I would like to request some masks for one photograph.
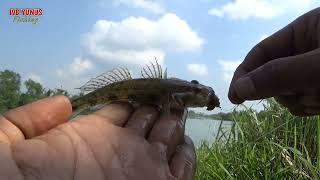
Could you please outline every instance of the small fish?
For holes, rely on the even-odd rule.
[[[163,106],[186,108],[191,107],[207,107],[207,110],[212,110],[216,107],[220,107],[219,100],[212,88],[201,84],[197,80],[187,81],[176,78],[166,78],[166,70],[163,74],[160,66],[157,62],[156,65],[152,64],[143,68],[141,72],[142,78],[132,79],[129,70],[125,68],[118,68],[92,79],[83,86],[79,88],[82,92],[90,92],[72,101],[72,106],[74,111],[91,107],[101,104],[109,103],[115,101],[130,101],[145,104],[151,104]]]

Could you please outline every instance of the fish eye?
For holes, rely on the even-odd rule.
[[[195,84],[199,84],[200,83],[196,80],[192,80],[191,83]]]

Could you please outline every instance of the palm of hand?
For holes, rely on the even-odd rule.
[[[45,101],[36,103],[5,114],[1,122],[7,122],[6,129],[16,130],[16,133],[7,134],[7,139],[0,137],[0,141],[11,144],[13,162],[10,167],[16,170],[6,173],[16,177],[28,179],[38,178],[43,179],[157,179],[193,179],[195,159],[194,148],[191,141],[183,137],[185,116],[182,111],[175,111],[171,117],[159,117],[159,113],[154,107],[142,107],[134,111],[128,104],[113,104],[91,115],[82,117],[75,121],[64,123],[71,113],[70,105],[64,97],[50,99],[55,103]],[[41,107],[43,111],[34,111],[26,114],[25,107],[35,109]],[[60,114],[51,111],[52,104],[57,104]],[[7,148],[9,159],[11,150]],[[45,133],[48,129],[52,129]]]

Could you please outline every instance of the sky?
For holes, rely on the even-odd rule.
[[[137,78],[141,68],[156,57],[159,63],[168,68],[168,76],[189,80],[196,79],[201,83],[212,87],[220,99],[222,109],[218,110],[227,112],[234,108],[227,97],[229,85],[234,71],[252,47],[263,39],[276,32],[301,15],[319,6],[320,2],[316,0],[195,0],[166,0],[71,0],[67,1],[61,0],[50,1],[36,0],[1,0],[0,5],[0,71],[7,69],[15,71],[21,74],[23,80],[32,79],[43,84],[45,88],[63,88],[73,93],[77,93],[76,89],[92,78],[119,66],[129,67]],[[35,24],[28,22],[17,22],[9,13],[10,8],[41,8],[43,13]]]

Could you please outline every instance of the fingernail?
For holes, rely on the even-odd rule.
[[[254,85],[252,81],[249,77],[243,77],[245,78],[241,78],[236,81],[234,86],[237,96],[243,100],[252,100],[252,99],[255,95],[256,91]]]
[[[185,143],[193,147],[194,147],[194,144],[192,140],[189,136],[185,135],[184,137]]]
[[[234,102],[236,99],[237,98],[235,93],[233,89],[230,88],[229,93],[228,91],[228,96],[230,101]]]
[[[242,101],[237,95],[234,88],[232,89],[230,89],[228,95],[230,101],[234,104],[239,104],[243,103],[243,99]]]

